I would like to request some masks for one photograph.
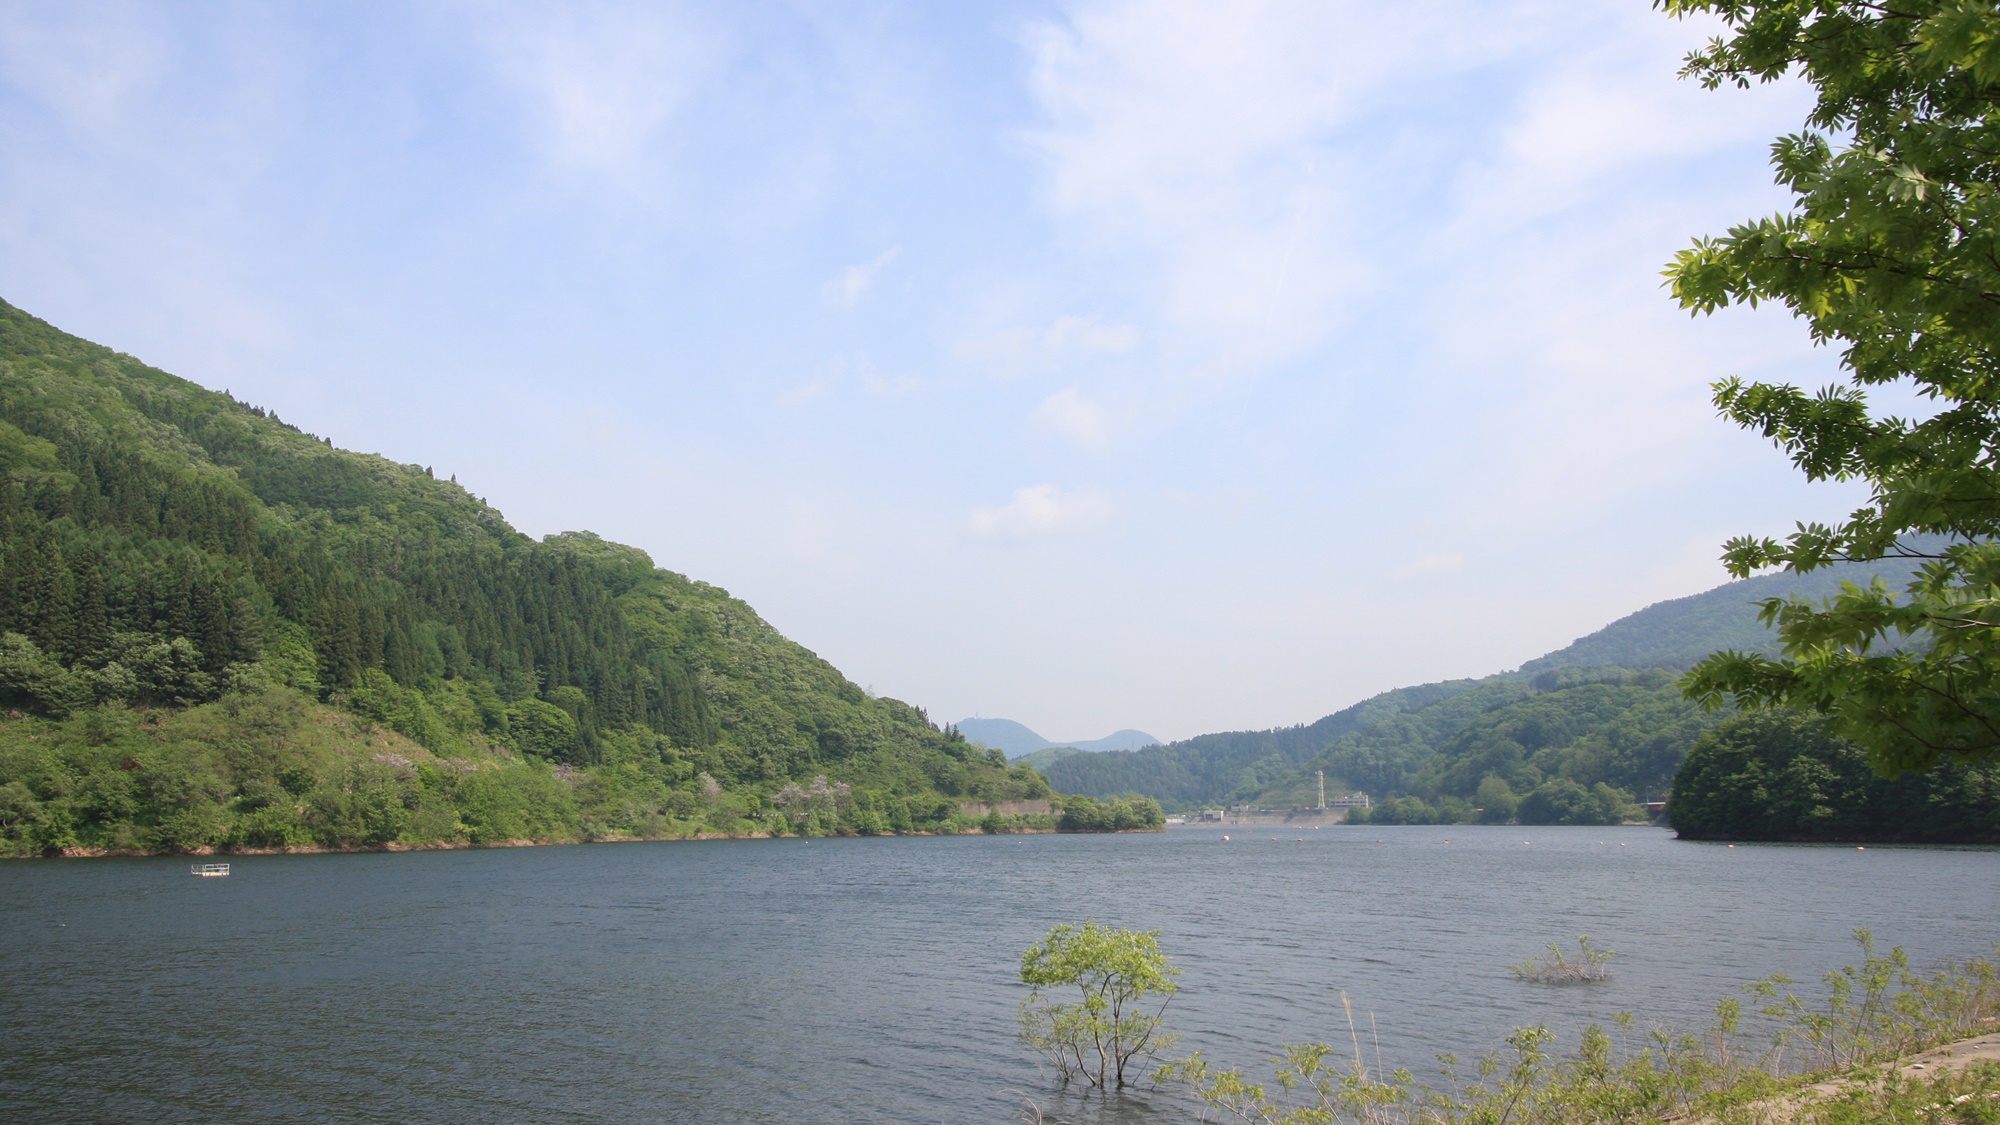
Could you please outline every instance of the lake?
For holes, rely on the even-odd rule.
[[[2000,852],[1990,849],[1717,845],[1681,842],[1656,829],[1331,827],[1312,831],[1174,829],[1164,834],[697,842],[391,854],[235,857],[229,879],[190,879],[185,859],[17,860],[0,865],[0,1111],[12,1120],[203,1122],[991,1122],[1015,1120],[1029,1100],[1066,1118],[1126,1122],[1187,1120],[1164,1094],[1099,1101],[1057,1094],[1014,1038],[1018,955],[1055,923],[1082,920],[1160,931],[1163,948],[1184,972],[1168,1021],[1213,1060],[1259,1066],[1285,1041],[1347,1038],[1343,992],[1387,1063],[1432,1072],[1438,1052],[1472,1056],[1498,1047],[1511,1026],[1544,1022],[1571,1037],[1582,1022],[1632,1010],[1645,1023],[1697,1028],[1719,998],[1774,972],[1809,981],[1856,958],[1849,931],[1864,926],[1923,965],[1990,952],[2000,932]],[[1611,982],[1554,988],[1516,982],[1506,966],[1582,933],[1617,953]]]

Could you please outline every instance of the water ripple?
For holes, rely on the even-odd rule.
[[[1989,849],[1718,847],[1674,842],[1657,830],[1455,828],[1342,829],[1229,843],[1198,829],[1148,836],[725,842],[370,855],[241,858],[229,880],[190,880],[177,860],[49,861],[0,865],[0,1103],[24,1120],[196,1122],[990,1121],[1011,1119],[1029,1100],[1068,1119],[1150,1123],[1183,1119],[1169,1101],[1141,1096],[1112,1103],[1053,1091],[1013,1039],[1017,954],[1052,924],[1083,919],[1153,930],[1185,973],[1170,1021],[1211,1057],[1254,1065],[1288,1041],[1349,1038],[1343,995],[1390,1066],[1491,1049],[1512,1026],[1539,1021],[1573,1034],[1582,1023],[1633,1010],[1649,1025],[1696,1026],[1716,999],[1774,971],[1807,981],[1852,957],[1849,930],[1864,926],[1927,963],[1988,951],[2000,930],[2000,853]],[[1506,966],[1584,931],[1618,954],[1613,981],[1589,988],[1541,989],[1514,981]]]

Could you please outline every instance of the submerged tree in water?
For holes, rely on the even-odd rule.
[[[1020,1007],[1021,1040],[1044,1056],[1065,1085],[1079,1077],[1098,1088],[1121,1088],[1128,1085],[1128,1071],[1135,1061],[1141,1062],[1171,1047],[1179,1036],[1164,1030],[1163,1010],[1178,989],[1173,979],[1179,975],[1158,947],[1157,931],[1141,932],[1101,927],[1087,920],[1081,927],[1060,924],[1022,955],[1020,979],[1034,989]],[[1051,993],[1066,995],[1073,986],[1079,1001],[1072,1003],[1053,1000]],[[1147,1010],[1155,997],[1159,1007]]]

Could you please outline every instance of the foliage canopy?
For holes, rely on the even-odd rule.
[[[1687,691],[1706,702],[1799,706],[1826,714],[1834,730],[1866,746],[1877,768],[1890,772],[1991,758],[2000,746],[2000,391],[2000,101],[2000,10],[1967,0],[1660,0],[1670,15],[1714,14],[1728,30],[1688,57],[1683,73],[1711,88],[1799,76],[1817,92],[1806,126],[1772,145],[1777,180],[1793,193],[1792,209],[1695,242],[1667,270],[1673,295],[1692,313],[1709,313],[1733,304],[1780,303],[1805,321],[1815,342],[1839,346],[1848,381],[1817,391],[1730,378],[1715,385],[1715,402],[1725,417],[1774,441],[1810,480],[1865,480],[1872,500],[1837,525],[1805,523],[1787,538],[1739,537],[1725,544],[1725,563],[1739,577],[1774,566],[1807,572],[1840,560],[1909,556],[1925,563],[1902,595],[1880,582],[1847,588],[1826,604],[1772,599],[1763,610],[1784,641],[1781,659],[1724,650],[1695,667]],[[1908,418],[1872,410],[1868,393],[1890,387],[1925,404]]]
[[[1714,728],[1696,742],[1675,782],[1667,812],[1670,824],[1684,838],[1823,841],[2000,842],[2000,766],[1944,763],[1925,773],[1886,779],[1870,768],[1867,754],[1855,744],[1831,732],[1822,717],[1768,710],[1740,716]]]

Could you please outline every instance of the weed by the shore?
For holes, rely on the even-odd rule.
[[[1197,1054],[1161,1068],[1156,1078],[1189,1091],[1201,1108],[1201,1121],[1231,1120],[1262,1125],[1565,1125],[1688,1119],[1728,1123],[1769,1120],[1776,1098],[1802,1111],[1787,1119],[1845,1125],[1884,1121],[2000,1125],[2000,1067],[1922,1082],[1859,1074],[1856,1069],[1992,1029],[2000,1009],[2000,975],[1993,960],[1981,957],[1924,977],[1912,971],[1901,948],[1880,955],[1867,931],[1855,931],[1863,961],[1827,974],[1828,998],[1818,1006],[1800,998],[1782,976],[1751,985],[1753,1008],[1732,997],[1717,1004],[1715,1022],[1702,1034],[1637,1029],[1631,1015],[1584,1031],[1575,1054],[1558,1058],[1550,1052],[1554,1034],[1544,1027],[1517,1028],[1503,1049],[1462,1069],[1457,1058],[1442,1057],[1442,1083],[1421,1086],[1406,1069],[1389,1073],[1369,1064],[1349,1017],[1352,1058],[1324,1043],[1290,1045],[1274,1064],[1273,1083],[1253,1082],[1241,1068],[1218,1069]],[[1807,1083],[1838,1073],[1863,1079],[1835,1096],[1806,1097]]]
[[[1775,1030],[1764,1066],[1770,1070],[1812,1070],[1853,1066],[1895,1057],[1976,1032],[1981,1020],[2000,1012],[2000,968],[1984,957],[1924,977],[1912,971],[1907,956],[1900,947],[1878,956],[1871,933],[1857,929],[1854,936],[1864,955],[1861,964],[1842,967],[1824,975],[1829,997],[1817,1008],[1794,993],[1791,980],[1781,974],[1754,983],[1749,990],[1759,1003],[1755,1013]]]

